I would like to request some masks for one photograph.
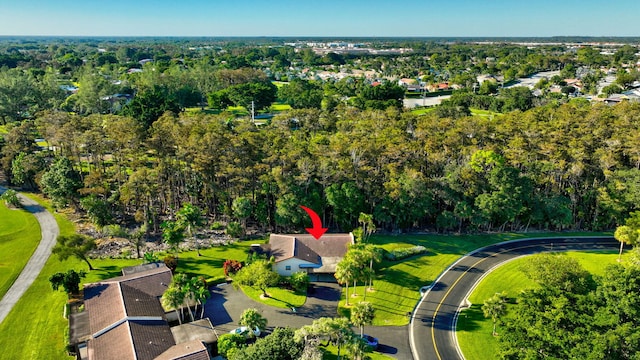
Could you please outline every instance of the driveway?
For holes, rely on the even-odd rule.
[[[59,233],[59,229],[54,217],[45,209],[34,201],[20,194],[18,194],[24,208],[35,216],[40,225],[41,237],[40,243],[16,280],[0,301],[0,324],[4,320],[14,306],[40,273],[50,255]],[[7,189],[0,187],[0,195]]]
[[[309,294],[305,303],[302,307],[296,308],[295,312],[289,309],[276,308],[259,303],[249,298],[240,290],[236,290],[229,284],[210,287],[211,297],[205,305],[205,314],[209,317],[219,334],[223,334],[237,327],[242,313],[246,308],[257,308],[268,321],[268,332],[276,327],[290,327],[296,329],[306,325],[310,325],[315,319],[322,317],[337,317],[337,306],[341,293],[341,287],[336,283],[312,283],[313,289]],[[379,351],[398,359],[412,359],[408,337],[408,326],[396,327],[384,327],[366,326],[364,332],[380,339]]]

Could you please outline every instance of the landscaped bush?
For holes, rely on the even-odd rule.
[[[384,256],[385,259],[391,261],[398,261],[415,255],[422,254],[427,252],[427,248],[419,245],[411,247],[393,250],[385,253]]]
[[[228,259],[223,263],[223,269],[224,273],[227,278],[230,274],[232,275],[238,272],[242,267],[242,263],[236,260]]]
[[[7,189],[0,197],[0,199],[4,200],[8,206],[15,208],[20,208],[22,205],[17,195],[16,191],[12,189]]]
[[[307,289],[309,284],[309,277],[307,273],[302,271],[300,272],[296,272],[291,275],[288,279],[288,281],[294,290],[305,293]]]

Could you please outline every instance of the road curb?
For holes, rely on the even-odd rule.
[[[428,288],[423,295],[421,292],[421,297],[417,304],[415,305],[410,319],[409,330],[409,341],[412,355],[415,360],[420,360],[420,359],[416,352],[414,328],[416,311],[421,305],[435,284],[437,284],[444,275],[464,259],[467,257],[490,248],[521,242],[536,240],[547,240],[556,238],[559,239],[574,239],[593,238],[610,239],[614,236],[559,236],[557,237],[535,237],[510,240],[484,246],[471,251],[463,255],[441,272],[435,280],[429,285],[427,285],[422,287],[419,289]],[[460,348],[456,346],[456,350],[461,354]],[[457,346],[457,339],[454,339],[456,343]]]

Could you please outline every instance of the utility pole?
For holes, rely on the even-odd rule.
[[[251,115],[252,123],[256,124],[255,123],[255,109],[254,102],[252,99],[251,106]]]

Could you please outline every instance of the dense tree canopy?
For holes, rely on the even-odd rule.
[[[592,281],[587,272],[575,263],[571,263],[567,257],[560,255],[548,255],[543,263],[530,264],[534,267],[543,267],[542,271],[558,281],[553,281],[538,289],[525,291],[517,297],[517,302],[504,318],[505,325],[499,337],[500,347],[500,357],[504,359],[537,359],[560,358],[601,359],[636,359],[640,349],[637,330],[640,305],[637,295],[637,289],[640,284],[640,270],[635,266],[624,266],[619,264],[607,267],[605,275]]]

